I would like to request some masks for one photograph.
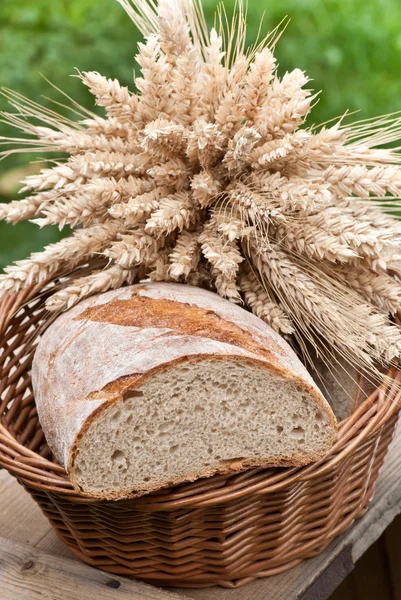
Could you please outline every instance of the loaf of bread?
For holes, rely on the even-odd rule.
[[[319,459],[328,452],[336,438],[336,420],[330,407],[289,345],[265,323],[250,313],[210,292],[185,285],[165,283],[150,283],[127,287],[88,299],[60,316],[46,331],[37,348],[32,369],[33,386],[40,420],[49,445],[58,461],[66,468],[75,488],[91,497],[114,499],[130,497],[213,474],[240,471],[251,467],[300,466]]]

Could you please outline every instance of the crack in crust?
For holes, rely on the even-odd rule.
[[[253,338],[239,326],[225,320],[213,311],[187,303],[183,303],[169,299],[155,299],[148,296],[141,296],[140,291],[146,289],[145,285],[135,289],[130,299],[116,299],[105,304],[89,307],[73,320],[88,320],[109,323],[121,326],[128,326],[142,328],[152,327],[171,330],[180,335],[200,337],[226,343],[246,350],[257,355],[261,355],[269,361],[275,362],[274,353],[283,355],[283,348],[271,341],[271,351]]]

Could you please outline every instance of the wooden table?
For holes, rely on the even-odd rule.
[[[57,537],[33,500],[8,473],[0,470],[0,600],[140,600],[301,600],[326,600],[351,570],[358,559],[379,537],[391,522],[401,511],[401,426],[399,426],[380,476],[375,497],[366,515],[355,523],[352,528],[335,540],[321,555],[306,561],[286,572],[276,576],[256,581],[242,588],[231,590],[216,588],[196,590],[175,590],[167,591],[102,572],[87,566],[74,557]]]

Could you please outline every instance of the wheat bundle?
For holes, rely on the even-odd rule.
[[[25,199],[0,205],[0,218],[12,224],[30,218],[40,225],[72,226],[72,235],[5,269],[0,279],[1,293],[10,293],[89,263],[89,270],[52,295],[46,304],[50,311],[66,310],[86,296],[144,279],[175,281],[210,288],[232,301],[243,304],[306,352],[310,342],[328,359],[336,353],[366,371],[400,358],[401,334],[391,318],[401,307],[401,282],[393,275],[401,256],[401,227],[391,212],[401,194],[401,153],[387,145],[401,138],[401,116],[396,114],[346,125],[342,118],[320,127],[306,127],[304,122],[316,98],[308,87],[308,78],[299,68],[279,78],[273,50],[282,30],[278,29],[245,51],[246,16],[241,1],[230,25],[223,10],[217,13],[216,28],[208,32],[199,0],[118,0],[145,36],[136,58],[143,74],[135,80],[137,94],[93,71],[78,74],[105,112],[103,118],[71,102],[78,120],[72,121],[9,90],[4,91],[16,112],[3,114],[3,120],[25,133],[26,138],[1,138],[9,146],[2,156],[21,151],[66,153],[68,157],[53,160],[53,166],[25,179],[23,190],[31,193]]]

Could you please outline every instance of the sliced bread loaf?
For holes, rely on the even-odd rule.
[[[49,327],[39,344],[34,359],[32,377],[39,417],[50,447],[59,461],[68,471],[74,487],[94,498],[125,498],[201,477],[259,466],[303,465],[320,458],[328,452],[336,437],[336,422],[333,412],[305,368],[285,341],[262,321],[250,313],[210,292],[180,284],[152,283],[127,287],[88,299],[60,317]]]

